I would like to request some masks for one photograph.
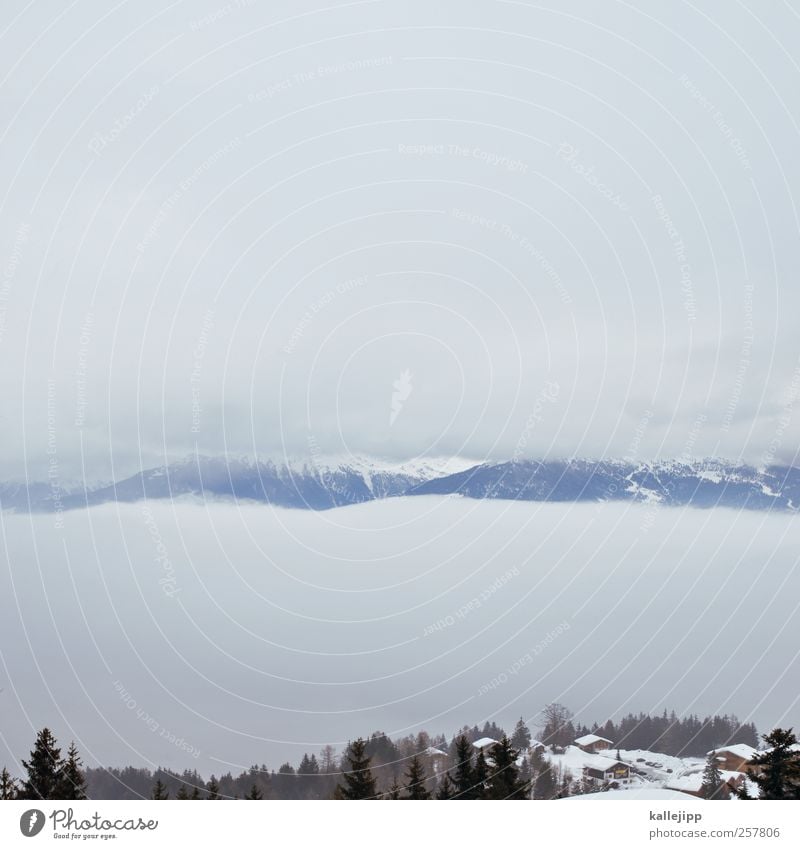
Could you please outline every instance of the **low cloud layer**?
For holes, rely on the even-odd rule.
[[[4,553],[12,567],[0,575],[0,643],[15,650],[2,652],[3,762],[26,755],[36,729],[48,724],[63,741],[74,737],[91,764],[145,763],[219,771],[259,761],[276,768],[283,760],[378,729],[397,735],[421,729],[451,733],[463,724],[495,720],[510,726],[521,714],[535,726],[537,713],[548,700],[563,701],[588,723],[632,710],[736,714],[766,729],[775,724],[796,725],[800,578],[791,536],[794,519],[763,514],[648,508],[643,506],[514,504],[418,497],[318,513],[220,505],[118,505],[66,514],[64,531],[54,531],[51,517],[3,516]]]

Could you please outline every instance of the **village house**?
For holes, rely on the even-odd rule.
[[[434,747],[428,747],[422,754],[425,763],[426,771],[429,775],[438,775],[447,771],[448,765],[448,756],[446,752]]]
[[[714,754],[718,765],[720,769],[735,772],[745,772],[749,766],[753,758],[757,754],[757,750],[750,746],[745,744],[735,744],[723,747],[706,754],[710,755]]]
[[[586,781],[597,784],[608,784],[613,786],[614,784],[625,785],[629,784],[631,780],[630,766],[620,761],[603,758],[594,760],[583,768],[583,776]]]
[[[664,784],[665,789],[675,790],[695,797],[702,798],[703,771],[699,770],[694,772],[685,774],[672,778]],[[735,794],[746,780],[744,773],[737,771],[721,770],[721,778],[726,787],[726,791],[721,794],[722,799]]]
[[[473,742],[473,746],[479,751],[484,753],[485,756],[490,754],[492,748],[496,745],[498,741],[488,737],[483,737]]]
[[[574,741],[574,745],[586,752],[591,753],[595,753],[607,750],[613,747],[613,742],[596,734],[588,734],[578,738]]]

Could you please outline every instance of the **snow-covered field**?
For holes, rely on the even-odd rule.
[[[35,730],[47,723],[61,740],[75,738],[90,763],[151,763],[218,771],[264,761],[271,766],[379,729],[395,737],[424,728],[435,734],[494,719],[508,728],[522,715],[533,729],[544,703],[564,702],[586,725],[631,711],[737,714],[765,729],[774,724],[800,725],[797,703],[800,574],[796,565],[796,517],[609,504],[555,505],[426,497],[378,502],[322,513],[224,505],[114,505],[63,514],[64,529],[54,528],[55,516],[3,516],[0,579],[0,708],[3,718],[0,764],[28,754]]]

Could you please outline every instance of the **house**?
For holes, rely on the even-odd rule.
[[[758,753],[756,749],[746,744],[735,744],[722,747],[706,754],[715,754],[718,765],[720,769],[734,772],[745,772],[753,758]]]
[[[591,783],[627,785],[631,780],[630,766],[620,761],[598,757],[583,767],[583,778]]]
[[[613,747],[613,742],[596,734],[588,734],[574,740],[574,744],[584,751],[590,753],[595,753],[607,750]]]
[[[473,746],[479,751],[484,753],[484,755],[488,755],[493,747],[497,745],[497,741],[492,738],[487,737],[483,737],[473,742]]]
[[[430,774],[437,775],[447,771],[448,763],[448,755],[446,752],[434,747],[429,747],[421,754],[426,763],[426,771]]]
[[[665,789],[675,790],[695,797],[702,798],[703,771],[698,770],[672,778],[664,784]],[[723,798],[735,794],[746,780],[744,773],[737,771],[721,770],[721,777],[727,788],[727,793],[722,794]]]

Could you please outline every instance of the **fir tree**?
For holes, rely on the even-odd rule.
[[[185,784],[181,784],[178,790],[176,795],[176,799],[181,800],[187,800],[190,798]]]
[[[218,800],[221,798],[219,785],[214,775],[212,774],[209,781],[206,786],[207,792],[206,800]]]
[[[424,767],[416,754],[410,761],[405,777],[406,781],[404,788],[406,795],[402,798],[414,800],[425,800],[430,799],[430,794],[425,785],[426,778]]]
[[[519,754],[504,734],[492,750],[492,765],[490,771],[486,797],[490,799],[526,799],[528,794],[528,788],[520,781],[518,768],[516,762]]]
[[[716,751],[711,751],[708,756],[702,778],[701,789],[701,796],[708,800],[715,800],[724,798],[725,794],[724,790],[725,784],[718,766]]]
[[[86,799],[86,779],[81,766],[81,760],[73,740],[67,752],[67,759],[61,764],[56,792],[59,799],[68,800],[79,800]]]
[[[263,795],[255,783],[254,783],[250,789],[249,793],[245,794],[244,798],[250,800],[263,800]]]
[[[511,738],[511,743],[515,749],[522,751],[526,750],[530,747],[531,741],[531,735],[529,730],[524,722],[521,716],[516,725]]]
[[[166,787],[159,777],[153,788],[152,795],[152,800],[166,800],[170,797]]]
[[[192,800],[198,800],[200,799],[200,795],[199,788],[198,786],[194,786],[191,794],[189,798]]]
[[[475,797],[475,779],[472,761],[473,745],[463,733],[455,741],[455,770],[454,777],[455,791],[453,799],[470,799]]]
[[[17,798],[17,794],[18,790],[16,780],[12,778],[5,766],[0,773],[0,800],[9,800]]]
[[[474,772],[474,777],[473,798],[482,799],[486,799],[486,790],[489,773],[488,766],[482,749],[476,757]]]
[[[23,781],[18,797],[26,800],[58,798],[57,793],[62,762],[60,749],[56,746],[56,741],[49,729],[45,728],[38,733],[33,751],[30,754],[30,761],[21,761],[27,772],[27,776]]]
[[[551,765],[545,761],[540,769],[537,773],[534,783],[534,798],[538,800],[549,800],[554,798],[556,793],[556,782]]]
[[[445,800],[452,799],[455,791],[455,787],[448,772],[445,772],[437,788],[435,796],[436,800]]]
[[[397,781],[397,778],[395,777],[392,782],[387,795],[387,799],[392,800],[400,800],[400,792],[401,788]]]
[[[349,769],[343,772],[344,783],[338,786],[338,795],[342,798],[351,800],[360,799],[374,799],[376,795],[376,783],[370,768],[371,759],[366,755],[366,743],[361,737],[350,744],[346,757],[349,764]]]
[[[798,742],[791,728],[787,730],[778,728],[762,738],[769,748],[755,756],[751,762],[755,769],[748,769],[748,778],[758,785],[760,799],[800,799],[800,754],[794,748]]]

